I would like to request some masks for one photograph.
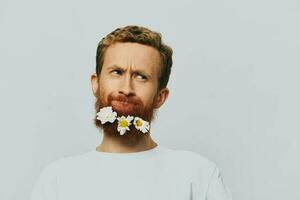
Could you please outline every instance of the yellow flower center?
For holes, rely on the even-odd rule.
[[[137,126],[142,126],[142,124],[143,124],[141,120],[137,120],[136,123]]]
[[[121,120],[120,122],[120,126],[123,128],[128,126],[128,122],[125,120]]]

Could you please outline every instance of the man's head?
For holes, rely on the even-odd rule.
[[[126,115],[138,116],[149,122],[153,119],[154,110],[159,108],[165,101],[168,96],[169,92],[167,85],[171,71],[172,63],[172,49],[166,45],[162,43],[160,34],[152,31],[144,27],[134,26],[128,26],[116,29],[101,40],[98,45],[96,59],[96,72],[91,77],[93,93],[96,98],[95,108],[97,113],[103,107],[108,106],[112,106],[113,110],[117,112],[119,116]],[[103,128],[106,133],[114,136],[119,135],[116,130],[116,123],[110,124],[102,124],[95,117],[94,120],[95,127]],[[124,136],[131,134],[143,135],[131,127],[131,130],[125,133]]]

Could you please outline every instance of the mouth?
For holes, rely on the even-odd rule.
[[[119,114],[126,115],[130,114],[134,111],[135,107],[134,109],[134,104],[130,103],[130,102],[115,100],[114,99],[111,103],[112,106],[114,110],[118,112]]]
[[[131,106],[135,106],[131,103],[126,101],[113,100],[111,103],[112,103],[112,105],[118,108],[122,108]]]

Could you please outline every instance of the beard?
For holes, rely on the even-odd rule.
[[[94,119],[94,124],[97,128],[102,129],[105,136],[112,138],[117,139],[125,145],[129,145],[132,146],[136,144],[149,134],[150,134],[151,125],[151,121],[153,121],[155,113],[154,100],[150,105],[146,106],[143,103],[138,97],[128,97],[124,95],[120,94],[116,96],[109,94],[106,101],[103,93],[98,90],[96,94],[95,111],[96,111]],[[97,119],[96,113],[100,111],[100,109],[107,106],[112,106],[112,110],[116,112],[118,117],[130,115],[134,117],[139,117],[146,121],[148,121],[150,125],[150,128],[148,132],[144,133],[139,130],[135,128],[132,121],[130,127],[129,125],[130,130],[126,130],[126,131],[122,136],[117,130],[118,124],[118,120],[115,120],[113,123],[107,122],[105,124],[101,124],[100,120]]]

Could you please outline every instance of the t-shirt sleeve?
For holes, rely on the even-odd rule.
[[[42,171],[34,183],[32,191],[31,190],[30,200],[57,200],[57,179],[56,172],[53,167],[52,165],[47,165]]]
[[[224,183],[223,178],[217,166],[215,166],[215,167],[210,180],[207,191],[206,200],[232,200],[231,192],[230,191],[226,184]]]

